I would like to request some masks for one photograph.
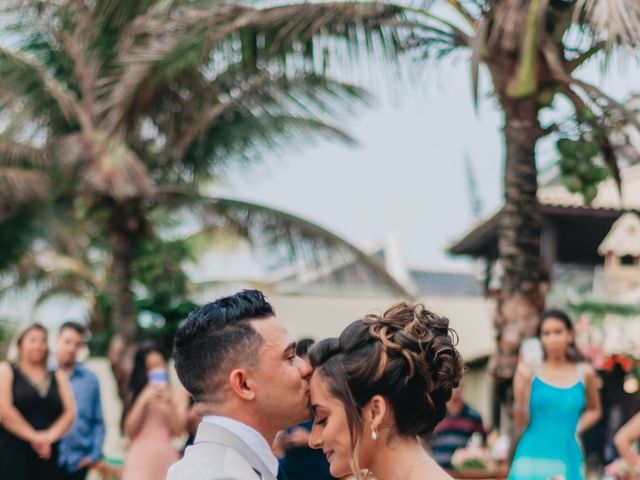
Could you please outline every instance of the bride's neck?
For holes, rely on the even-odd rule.
[[[406,480],[412,477],[414,473],[424,471],[425,467],[433,462],[419,442],[417,438],[413,437],[400,437],[396,436],[389,441],[380,441],[378,448],[373,456],[373,460],[371,466],[371,473],[379,480]]]

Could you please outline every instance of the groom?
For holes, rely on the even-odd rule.
[[[193,446],[187,448],[184,458],[171,467],[167,480],[279,480],[285,477],[278,470],[278,461],[270,449],[277,431],[296,425],[310,418],[308,378],[312,367],[295,355],[295,343],[291,339],[286,328],[275,316],[274,310],[259,290],[246,290],[195,309],[177,331],[174,343],[175,366],[181,382],[194,398],[196,410],[204,418],[198,428]]]

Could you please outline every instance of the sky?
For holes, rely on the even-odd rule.
[[[361,247],[380,241],[387,235],[394,235],[399,242],[406,264],[411,267],[450,271],[471,271],[469,260],[448,256],[446,247],[459,238],[475,223],[467,186],[464,158],[468,157],[474,169],[485,218],[501,205],[502,194],[503,142],[501,136],[502,116],[489,92],[487,77],[481,77],[481,99],[477,113],[473,107],[468,64],[463,56],[456,61],[425,68],[417,78],[390,86],[378,81],[364,80],[377,100],[375,105],[345,122],[347,129],[358,141],[358,147],[349,147],[335,142],[321,141],[290,152],[267,155],[263,164],[250,170],[234,169],[229,174],[223,192],[285,210],[322,225]],[[580,77],[598,85],[615,98],[622,100],[631,92],[640,92],[640,69],[637,64],[613,62],[607,74],[601,75],[598,62],[593,62],[580,72]],[[539,143],[537,164],[544,166],[554,159],[553,138]]]

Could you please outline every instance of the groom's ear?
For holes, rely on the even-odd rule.
[[[369,419],[374,429],[377,430],[383,422],[386,416],[387,410],[387,403],[385,399],[380,395],[374,395],[369,402],[369,411],[368,413],[370,417]]]
[[[255,399],[255,392],[249,379],[246,370],[242,368],[237,368],[230,373],[228,378],[230,391],[239,398],[247,401]]]

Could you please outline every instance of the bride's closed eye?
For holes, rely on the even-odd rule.
[[[324,418],[314,418],[314,424],[317,425],[321,426],[325,425],[327,421],[327,417],[322,417]]]

